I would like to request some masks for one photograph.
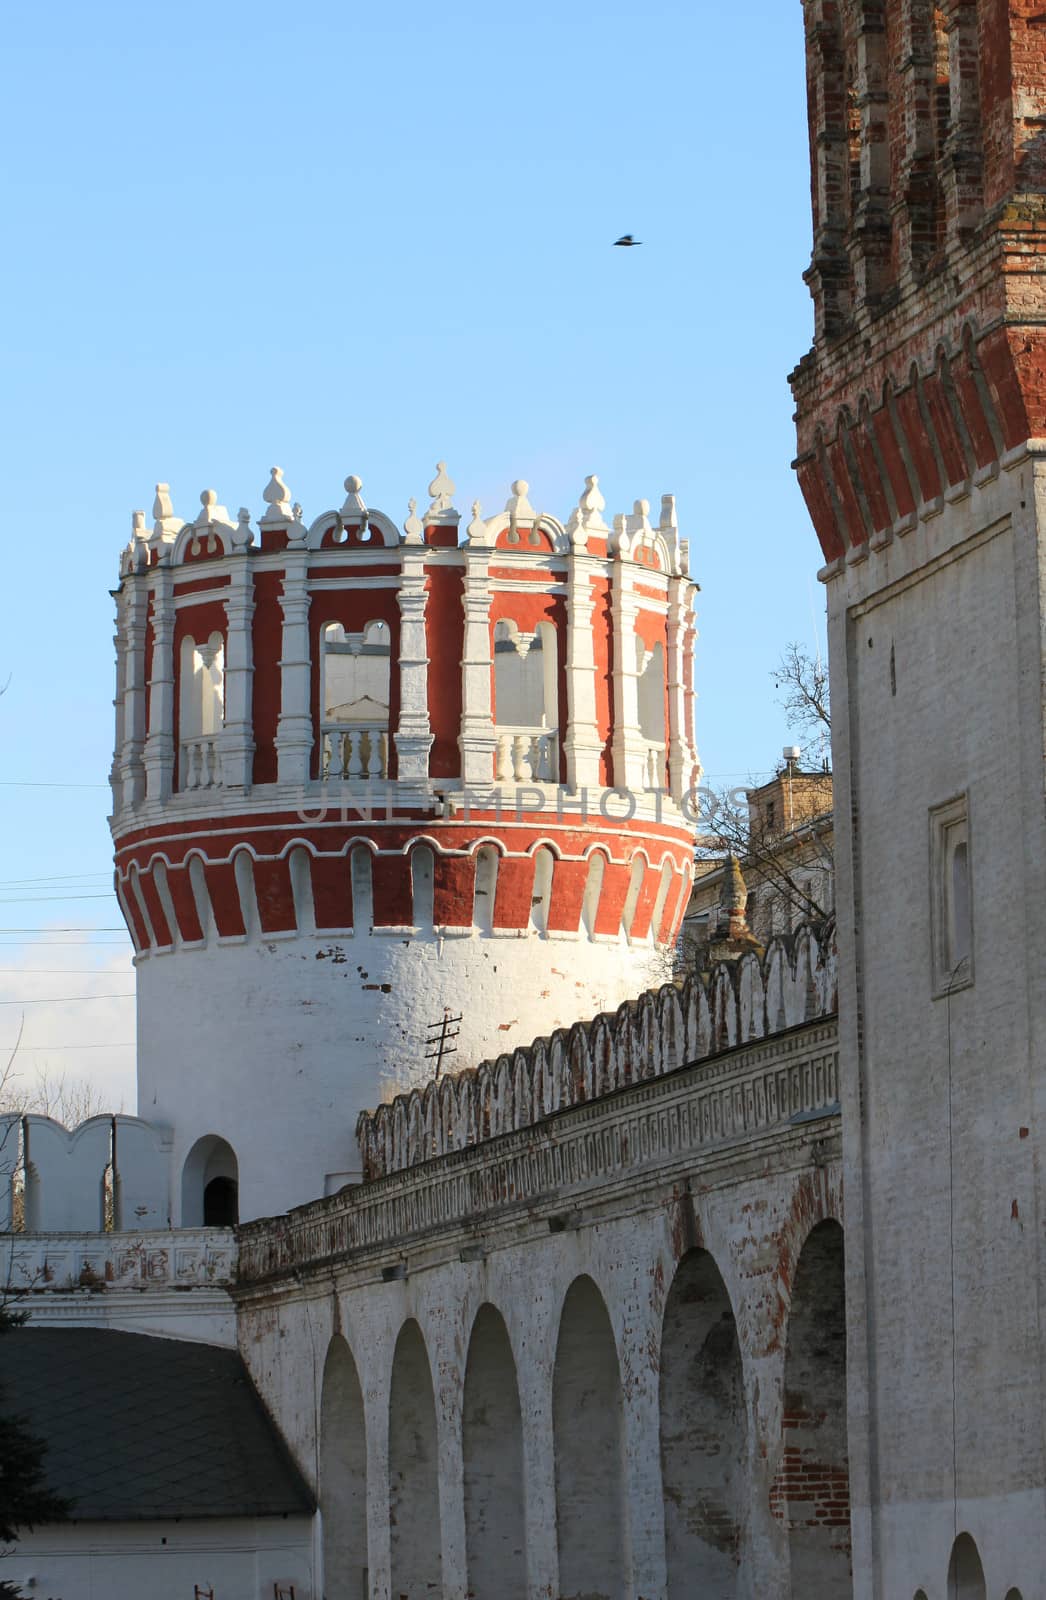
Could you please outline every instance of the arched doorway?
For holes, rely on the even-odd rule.
[[[594,1282],[588,1276],[575,1279],[566,1296],[560,1322],[553,1383],[553,1414],[560,1600],[585,1600],[594,1595],[603,1600],[626,1600],[628,1556],[627,1509],[624,1488],[622,1393],[616,1343],[606,1306]]]
[[[466,1366],[463,1413],[464,1503],[469,1593],[476,1596],[497,1596],[499,1600],[527,1600],[524,1506],[525,1502],[521,1411],[514,1357],[506,1327],[499,1312],[487,1303],[480,1308],[473,1327]]]
[[[852,1594],[846,1392],[846,1334],[843,1230],[837,1222],[825,1220],[811,1231],[801,1251],[792,1288],[785,1366],[783,1468],[772,1492],[773,1509],[788,1527],[792,1600],[850,1600]]]
[[[365,1600],[367,1596],[366,1437],[362,1393],[356,1365],[345,1339],[338,1334],[331,1340],[324,1368],[321,1407],[320,1503],[322,1513],[324,1600]]]
[[[182,1175],[182,1226],[234,1226],[238,1221],[238,1165],[235,1153],[230,1144],[218,1135],[207,1135],[196,1141],[185,1160]]]
[[[392,1596],[425,1597],[442,1594],[442,1576],[436,1420],[433,1387],[425,1343],[417,1321],[410,1320],[402,1328],[395,1348],[390,1395],[389,1458],[391,1588]]]
[[[953,1546],[949,1565],[947,1585],[947,1600],[986,1600],[986,1584],[983,1568],[976,1543],[968,1532],[958,1534]]]
[[[740,1351],[734,1315],[727,1290],[711,1254],[695,1249],[681,1260],[666,1302],[662,1334],[660,1388],[660,1435],[669,1600],[689,1600],[698,1593],[704,1600],[731,1600],[735,1594],[747,1508],[747,1477],[745,1467],[745,1405]]]

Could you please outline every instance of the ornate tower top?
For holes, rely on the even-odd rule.
[[[843,560],[860,561],[996,473],[1010,452],[1046,435],[1046,291],[1041,266],[1046,239],[1046,26],[1039,6],[1016,0],[805,0],[814,233],[813,259],[807,277],[815,303],[815,344],[791,378],[797,404],[799,480],[831,575]]]
[[[118,892],[137,952],[141,1114],[174,1127],[175,1214],[197,1222],[206,1185],[237,1171],[243,1215],[286,1208],[354,1175],[356,1114],[431,1074],[428,1031],[448,1013],[461,1018],[455,1065],[461,1068],[631,998],[663,976],[692,878],[693,822],[685,799],[699,772],[693,738],[693,586],[670,495],[655,523],[645,499],[608,528],[595,476],[565,523],[536,508],[525,480],[514,482],[504,510],[486,518],[476,501],[461,544],[455,484],[440,461],[424,502],[411,497],[401,533],[393,518],[367,504],[361,478],[349,474],[338,504],[307,520],[278,467],[272,467],[256,529],[246,508],[233,518],[208,489],[192,522],[176,517],[168,485],[158,485],[151,529],[138,512],[120,566],[113,827]]]

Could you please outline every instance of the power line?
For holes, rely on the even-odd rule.
[[[107,879],[110,874],[103,872],[93,872],[59,875],[39,875],[20,879],[0,880],[0,888],[7,889],[19,886],[65,882],[90,882]]]
[[[0,893],[0,904],[32,904],[50,901],[66,902],[75,900],[100,899],[110,899],[113,895],[113,891],[103,892],[54,894],[34,894],[23,896],[7,896]]]
[[[48,782],[23,780],[0,780],[0,787],[20,787],[70,789],[109,789],[109,784],[85,783]]]
[[[14,967],[0,967],[0,976],[8,974],[17,974],[25,976],[38,975],[85,976],[107,978],[113,975],[109,970],[100,968],[84,969],[72,969],[64,968],[48,969],[28,968],[20,966]]]
[[[124,992],[117,994],[92,995],[59,997],[34,997],[22,1000],[0,1000],[0,1005],[15,1006],[34,1004],[84,1003],[88,1001],[103,1000],[108,1000],[116,998],[135,998],[135,992]]]
[[[136,1048],[136,1041],[110,1042],[29,1046],[19,1045],[17,1054],[46,1052],[52,1050],[110,1049],[127,1048]]]
[[[73,926],[66,926],[53,928],[41,927],[0,927],[0,934],[21,933],[48,935],[52,933],[126,933],[125,928],[118,926],[96,925],[79,927]]]

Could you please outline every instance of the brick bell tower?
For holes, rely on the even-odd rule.
[[[453,484],[440,464],[424,514],[411,503],[403,528],[364,502],[360,478],[346,479],[343,502],[307,522],[274,468],[256,530],[246,509],[233,519],[208,490],[193,522],[175,517],[166,484],[158,488],[152,526],[137,512],[117,591],[117,716],[113,820],[118,894],[137,954],[139,1115],[172,1128],[171,1212],[176,1225],[208,1221],[207,1195],[238,1193],[240,1220],[301,1204],[360,1176],[356,1116],[437,1070],[429,1051],[448,1012],[460,1069],[617,1005],[665,979],[692,877],[693,827],[684,806],[697,773],[691,672],[694,593],[670,495],[654,523],[646,500],[608,526],[594,476],[565,523],[535,510],[518,480],[503,511],[484,519],[477,502],[462,540]]]
[[[1046,660],[1046,10],[1035,0],[805,0],[814,244],[808,280],[815,306],[815,344],[791,378],[797,409],[799,481],[822,548],[828,601],[838,862],[854,1594],[863,1597],[1040,1595],[1046,1564],[1043,1439],[1044,1137],[1046,1110],[1046,848],[1043,690]]]

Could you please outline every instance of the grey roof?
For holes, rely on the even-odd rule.
[[[93,1328],[45,1328],[26,1326],[0,1334],[0,1401],[5,1411],[25,1416],[33,1432],[48,1442],[45,1469],[49,1487],[72,1500],[74,1520],[127,1520],[310,1514],[314,1499],[262,1404],[238,1352],[189,1342]]]

